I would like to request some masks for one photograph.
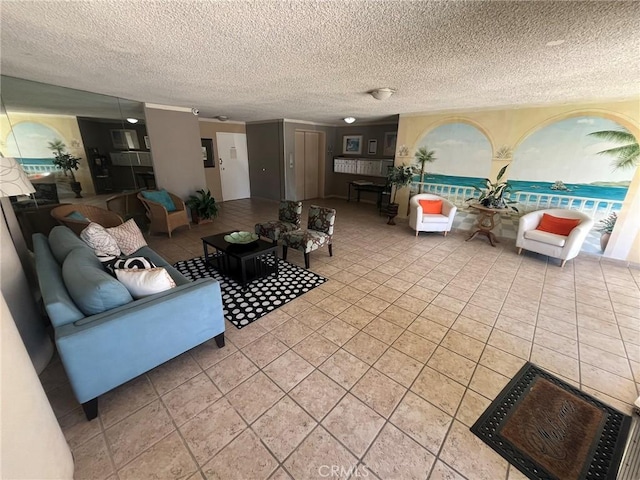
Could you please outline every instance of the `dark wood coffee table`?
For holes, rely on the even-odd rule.
[[[273,274],[277,276],[278,272],[277,244],[259,239],[249,244],[233,244],[224,240],[224,236],[234,232],[226,232],[202,238],[205,264],[212,266],[225,275],[237,281],[245,288],[249,282]],[[209,254],[209,247],[215,248],[215,255]]]

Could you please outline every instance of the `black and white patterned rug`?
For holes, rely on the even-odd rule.
[[[327,281],[327,279],[307,270],[278,258],[278,274],[255,280],[247,285],[247,289],[243,291],[240,284],[220,273],[214,268],[205,264],[203,256],[191,259],[177,262],[174,266],[181,274],[192,281],[201,278],[212,277],[220,282],[225,318],[230,321],[239,329],[245,326]]]

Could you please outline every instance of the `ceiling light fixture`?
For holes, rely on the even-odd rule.
[[[139,120],[135,118],[130,117],[126,119],[129,123],[134,124],[138,123]]]
[[[343,119],[345,123],[350,124],[354,123],[357,120],[353,117],[346,117]]]
[[[545,46],[550,47],[557,46],[562,44],[565,43],[565,40],[561,40],[550,41],[545,44]]]
[[[380,88],[367,92],[371,95],[376,99],[379,100],[385,100],[389,98],[396,92],[395,90],[388,87],[382,87],[384,88]]]
[[[215,118],[222,122],[224,122],[228,120],[228,116],[223,115],[219,115],[215,117]]]

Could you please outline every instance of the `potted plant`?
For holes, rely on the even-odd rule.
[[[70,185],[71,190],[76,194],[76,198],[82,198],[81,192],[82,190],[81,183],[77,181],[73,171],[79,170],[79,163],[81,159],[72,155],[66,151],[66,145],[60,140],[49,142],[49,149],[54,152],[54,157],[53,164],[64,172],[67,177],[69,173],[71,178]]]
[[[601,234],[600,244],[603,252],[604,252],[608,243],[611,234],[615,226],[617,219],[617,215],[614,211],[611,214],[600,222],[597,229]]]
[[[194,223],[198,224],[211,222],[213,218],[217,216],[218,211],[218,207],[209,190],[201,189],[197,191],[197,195],[191,195],[185,203],[190,208],[192,217]]]
[[[416,161],[420,166],[420,180],[419,193],[423,193],[423,185],[425,169],[427,163],[433,163],[436,159],[434,150],[429,151],[426,147],[420,147],[415,153],[415,157]]]
[[[500,181],[509,165],[505,165],[499,172],[497,176],[496,182],[491,182],[487,177],[485,180],[485,186],[483,187],[473,186],[474,190],[480,192],[479,198],[471,197],[465,200],[468,201],[476,200],[482,205],[488,208],[499,209],[504,209],[509,208],[517,212],[519,212],[517,208],[511,205],[517,202],[504,198],[504,194],[511,191],[511,187],[507,181]]]
[[[391,225],[395,225],[394,219],[397,215],[399,206],[395,201],[397,190],[407,185],[412,181],[414,173],[412,166],[401,165],[390,168],[387,177],[387,184],[392,187],[393,190],[391,200],[387,210],[388,220],[387,224]]]

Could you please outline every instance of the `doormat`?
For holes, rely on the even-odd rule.
[[[203,256],[177,262],[174,266],[181,274],[192,281],[202,278],[214,278],[220,282],[225,319],[231,321],[239,330],[245,326],[327,281],[327,279],[308,270],[278,258],[278,274],[255,280],[248,284],[246,290],[242,289],[241,285],[234,280],[220,273],[213,267],[205,264]]]
[[[533,364],[527,362],[502,391],[472,427],[471,431],[530,479],[575,480],[586,479],[615,480],[630,426],[631,418],[591,396],[575,388]]]

